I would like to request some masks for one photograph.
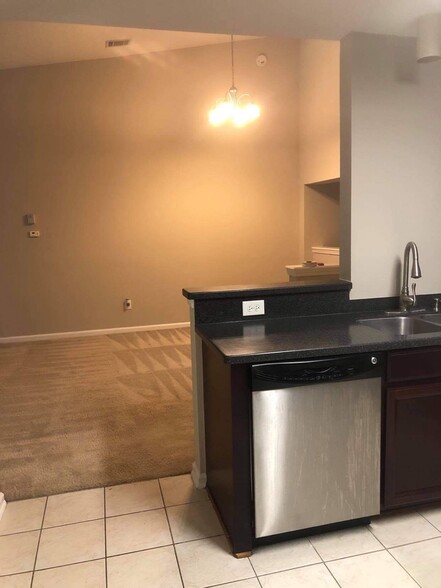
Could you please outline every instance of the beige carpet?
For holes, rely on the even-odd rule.
[[[193,456],[190,341],[189,329],[166,330],[0,346],[0,491],[4,492],[7,500],[12,500],[189,472]]]

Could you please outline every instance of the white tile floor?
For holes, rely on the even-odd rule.
[[[83,491],[11,503],[0,523],[0,588],[202,588],[220,586],[233,588],[441,588],[441,505],[377,518],[368,526],[301,539],[256,549],[251,558],[238,560],[229,553],[227,541],[206,493],[193,489],[189,475]]]

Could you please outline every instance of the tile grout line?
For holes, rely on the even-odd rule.
[[[257,579],[259,586],[263,586],[262,585],[257,574],[257,573],[251,560],[251,556],[250,556],[247,558],[255,575],[255,576]]]
[[[387,547],[384,544],[375,534],[369,527],[371,526],[369,524],[367,527],[368,529],[374,537],[383,547],[386,550],[394,549],[399,547],[403,547],[416,544],[422,543],[427,541],[431,541],[437,539],[441,539],[441,534],[437,536],[431,537],[429,537],[425,539],[420,539],[416,541],[413,541],[405,543],[400,543],[400,544]]]
[[[29,529],[25,531],[21,531],[9,533],[7,533],[0,535],[0,538],[13,536],[14,535],[19,535],[27,533],[36,531],[40,531],[42,528],[40,527],[35,528]]]
[[[220,584],[210,585],[202,588],[227,588],[230,586],[239,582],[245,582],[249,580],[257,579],[260,587],[262,586],[260,582],[258,577],[254,578],[247,578],[240,580],[234,580]]]
[[[104,487],[103,490],[103,498],[104,520],[104,539],[105,557],[104,561],[105,565],[105,580],[106,588],[108,587],[108,565],[107,552],[107,526],[106,519],[107,521],[106,512],[106,487]]]
[[[383,547],[383,548],[387,550],[388,549],[384,544],[375,534],[371,528],[371,524],[370,524],[365,527],[368,529],[368,530],[372,535]]]
[[[9,573],[0,575],[0,580],[6,578],[14,577],[28,574],[32,574],[32,571],[26,571],[24,572],[19,572],[11,574]],[[29,588],[31,588],[31,585],[29,585]]]
[[[85,523],[94,522],[98,521],[103,520],[104,517],[96,517],[98,518],[89,519],[67,523],[60,524],[58,525],[54,525],[46,527],[43,527],[43,530],[56,529],[64,527],[76,525]]]
[[[328,571],[336,583],[339,588],[342,588],[341,584],[339,583],[337,579],[334,575],[329,567],[326,562],[323,561],[325,567]]]
[[[273,572],[266,572],[257,577],[260,584],[260,578],[264,578],[268,576],[274,576],[278,574],[282,574],[285,572],[291,572],[295,570],[303,570],[306,568],[312,568],[315,566],[319,566],[323,564],[328,570],[332,577],[336,581],[339,588],[341,588],[341,584],[336,580],[333,574],[326,564],[326,562],[322,560],[323,561],[317,561],[314,563],[309,564],[305,564],[302,566],[296,566],[292,568],[285,568],[282,570],[277,570]],[[357,557],[355,554],[350,556],[344,559],[349,559],[353,557]],[[216,586],[223,586],[223,584],[216,584]],[[255,578],[246,578],[246,580],[250,580]],[[359,555],[365,555],[363,552]],[[237,582],[238,580],[234,580]]]
[[[91,559],[87,559],[63,564],[59,564],[46,567],[39,568],[38,570],[33,570],[38,572],[48,570],[61,568],[80,565],[91,562],[105,560],[105,557],[96,557]],[[26,574],[33,572],[30,570],[14,573],[0,574],[0,579],[6,577]],[[153,549],[157,549],[165,546],[160,546],[155,548],[150,548],[146,550],[138,550],[130,552],[125,552],[121,554],[116,554],[113,556],[109,556],[110,558],[115,557],[122,555],[127,555],[131,553],[138,553],[141,551],[148,551]],[[166,545],[171,547],[171,544]],[[99,520],[104,520],[102,519],[96,519]],[[42,529],[43,531],[47,529]]]
[[[386,551],[399,565],[405,572],[416,584],[419,588],[421,588],[420,584],[416,581],[410,573],[402,566],[400,562],[398,562],[391,552],[389,550],[384,544],[375,534],[371,528],[370,524],[366,526],[371,533],[380,543],[384,547]],[[410,545],[412,544],[407,544]]]
[[[386,550],[393,549],[401,547],[404,547],[417,544],[435,540],[437,539],[441,539],[441,535],[438,535],[440,536],[431,537],[424,539],[422,539],[408,543],[406,543],[395,545],[389,547],[385,547]]]
[[[417,511],[419,515],[423,517],[439,534],[440,532],[440,537],[441,535],[441,530],[434,525],[425,515],[418,511]]]
[[[387,552],[405,572],[415,583],[419,588],[423,588],[422,587],[412,575],[394,556],[387,548]]]
[[[292,567],[270,572],[266,572],[257,577],[262,578],[268,576],[279,574],[290,571],[298,570],[312,567],[324,564],[327,567],[325,562],[322,559],[321,561],[308,564],[306,564],[299,566]],[[349,556],[352,557],[357,557],[355,556]],[[350,558],[345,558],[348,559]]]
[[[341,585],[328,566],[310,539],[310,537],[306,537],[309,543],[312,547],[322,562],[329,573],[336,583],[339,588],[342,588]]]
[[[144,548],[132,550],[130,551],[108,555],[108,559],[111,558],[129,554],[142,552],[146,551],[150,551],[163,548],[164,547],[169,547],[175,545],[182,545],[186,544],[207,539],[212,539],[220,537],[225,537],[224,533],[223,534],[215,535],[212,536],[199,538],[181,542],[173,543],[173,540],[169,543],[164,544],[153,547]],[[101,557],[96,559],[102,559]],[[56,567],[61,567],[60,565]]]
[[[32,588],[34,581],[36,564],[37,562],[38,553],[39,551],[41,538],[43,530],[43,526],[47,508],[48,501],[48,497],[46,497],[46,499],[42,517],[40,529],[35,556],[34,563],[32,571],[32,575],[31,579],[30,588]]]
[[[107,559],[111,559],[123,556],[140,553],[153,551],[164,548],[165,547],[172,547],[174,543],[169,543],[161,545],[154,547],[137,549],[130,551],[123,551],[123,552],[110,555],[107,556]]]
[[[104,560],[103,556],[97,558],[89,559],[80,561],[62,564],[57,565],[48,567],[43,567],[36,570],[37,572],[50,570],[76,566],[85,564],[86,563]],[[17,574],[9,574],[0,576],[0,578],[9,577],[7,576],[13,575],[13,576],[21,574],[30,573],[29,571],[27,572],[21,572]]]
[[[157,480],[165,513],[170,534],[172,542],[173,549],[175,556],[176,561],[181,582],[183,588],[185,588],[185,586],[180,565],[179,560],[177,554],[176,548],[172,531],[168,515],[167,509],[164,498],[162,487],[159,479]]]
[[[322,559],[320,562],[316,562],[299,566],[292,567],[281,569],[274,571],[262,573],[258,578],[261,578],[274,575],[280,574],[286,572],[303,569],[308,568],[310,568],[319,565],[324,564],[326,565],[324,561]],[[273,546],[275,545],[274,543]]]
[[[207,539],[213,539],[219,537],[225,537],[225,533],[220,533],[220,534],[205,536],[207,537],[200,537],[193,539],[189,539],[185,541],[173,541],[173,544],[178,545],[194,542]]]
[[[382,546],[380,548],[367,551],[363,551],[359,553],[355,553],[351,555],[348,555],[334,558],[326,560],[327,561],[323,560],[323,563],[330,563],[335,561],[339,561],[362,555],[367,555],[372,553],[376,553],[387,550],[387,549]]]
[[[150,512],[155,511],[162,510],[166,507],[164,506],[160,506],[162,507],[149,508],[135,511],[131,512],[115,514],[111,515],[106,515],[107,519],[120,517],[121,516],[125,516],[135,514],[139,514],[145,512]]]

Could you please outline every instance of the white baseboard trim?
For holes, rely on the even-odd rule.
[[[79,338],[93,336],[98,336],[116,334],[130,333],[140,331],[162,330],[169,329],[184,328],[190,326],[190,322],[177,323],[123,327],[89,330],[65,332],[47,333],[31,335],[24,335],[8,337],[0,337],[0,344],[15,343],[21,343],[37,341],[60,339]]]
[[[0,521],[3,515],[7,505],[6,501],[4,497],[4,494],[0,492]]]
[[[193,461],[192,467],[191,476],[194,486],[198,489],[202,489],[206,487],[207,480],[207,476],[206,473],[201,473],[196,463],[194,462]]]

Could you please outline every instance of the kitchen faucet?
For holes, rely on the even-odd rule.
[[[404,254],[403,273],[403,278],[399,301],[400,311],[408,311],[416,305],[416,283],[412,283],[412,295],[409,294],[409,257],[411,250],[412,252],[413,262],[411,272],[411,277],[417,279],[422,276],[421,269],[419,263],[419,255],[417,246],[415,242],[408,242],[405,248]]]

